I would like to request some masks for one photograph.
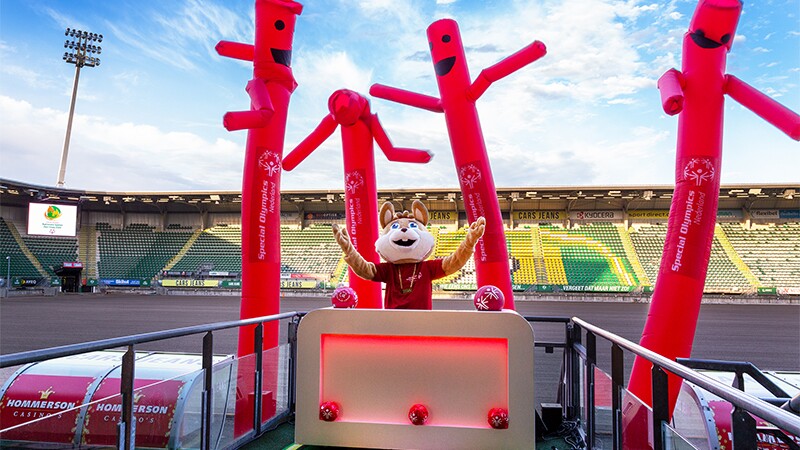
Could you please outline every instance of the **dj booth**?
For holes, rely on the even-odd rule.
[[[329,308],[313,311],[304,317],[298,330],[296,443],[310,445],[385,448],[405,448],[514,449],[530,447],[535,440],[533,332],[528,322],[514,311],[434,311],[343,309]]]

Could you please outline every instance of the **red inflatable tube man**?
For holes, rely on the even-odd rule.
[[[242,194],[242,284],[240,318],[245,319],[279,313],[280,285],[280,188],[281,165],[288,108],[290,96],[297,86],[291,70],[291,53],[296,17],[302,10],[302,5],[294,1],[280,0],[256,0],[255,5],[255,45],[221,41],[215,48],[220,55],[237,59],[252,61],[254,66],[253,79],[248,82],[246,90],[251,100],[251,110],[224,114],[223,123],[227,131],[249,129],[245,155]],[[242,356],[253,353],[254,327],[241,327],[238,343],[238,355]],[[264,325],[264,348],[272,348],[278,345],[278,322],[272,322]]]
[[[662,76],[658,82],[664,110],[670,115],[679,114],[675,188],[669,216],[666,240],[656,285],[640,344],[670,359],[690,356],[703,292],[714,233],[719,194],[722,142],[724,95],[728,95],[796,140],[800,139],[800,116],[733,76],[725,74],[726,56],[731,47],[743,5],[737,0],[700,0],[683,40],[682,71],[671,69]],[[641,400],[651,405],[651,363],[638,357],[634,363],[628,389]],[[673,410],[679,391],[681,380],[671,374],[669,385],[669,409]]]
[[[481,72],[471,83],[458,25],[453,19],[442,19],[430,25],[427,31],[437,82],[441,99],[378,84],[372,86],[369,93],[373,96],[444,114],[469,223],[482,216],[486,218],[486,232],[474,251],[478,286],[490,284],[500,288],[506,300],[506,308],[514,309],[509,262],[501,212],[475,103],[491,84],[546,55],[545,44],[537,41]]]
[[[374,246],[379,236],[377,193],[373,143],[374,139],[390,161],[417,163],[428,163],[432,156],[428,151],[393,147],[376,114],[371,114],[368,100],[358,93],[343,89],[333,93],[329,99],[328,105],[330,112],[310,135],[283,159],[283,168],[290,172],[320,145],[341,125],[345,179],[346,226],[354,247],[366,260],[376,264],[380,261]],[[382,308],[380,283],[361,279],[348,268],[350,284],[357,293],[359,301],[357,308]]]

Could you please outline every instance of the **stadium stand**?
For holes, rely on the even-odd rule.
[[[108,223],[97,223],[99,256],[98,264],[99,276],[103,279],[151,279],[178,253],[192,233],[183,230],[173,231],[155,231],[154,227],[144,224],[130,224],[122,229],[112,229]]]
[[[548,266],[548,280],[567,281],[561,284],[580,286],[638,286],[638,280],[628,260],[617,228],[611,223],[599,222],[572,229],[566,229],[548,224],[540,225],[539,229],[544,250],[546,265],[550,259]]]
[[[713,241],[705,287],[705,293],[732,293],[748,291],[755,288],[731,259],[720,241],[719,237],[715,236]],[[630,236],[645,272],[650,281],[655,284],[660,264],[667,228],[665,224],[644,224],[631,228]]]
[[[13,223],[0,218],[0,251],[4,255],[10,257],[9,264],[14,267],[13,275],[20,277],[40,277],[45,275],[44,271],[37,268],[32,261],[32,253],[26,248],[25,244]]]
[[[193,233],[179,252],[164,268],[166,270],[192,272],[197,271],[201,267],[205,267],[209,270],[235,272],[240,274],[242,265],[241,250],[241,225],[218,224],[213,227]]]
[[[6,256],[12,277],[47,280],[63,262],[76,261],[83,263],[82,281],[90,287],[109,279],[119,281],[175,276],[192,277],[225,276],[236,279],[241,273],[242,228],[238,209],[241,194],[227,192],[187,194],[149,194],[66,192],[47,193],[47,188],[4,181],[0,186],[3,201],[0,220],[0,257]],[[509,209],[515,197],[514,208],[505,215],[506,240],[514,289],[547,292],[570,291],[649,292],[655,284],[666,234],[666,219],[672,191],[670,187],[645,189],[584,189],[578,192],[557,188],[515,193],[498,191],[498,199]],[[795,188],[735,186],[721,189],[720,206],[705,287],[706,293],[800,295],[800,211]],[[327,191],[307,191],[282,196],[281,228],[281,276],[322,281],[329,287],[348,282],[348,270],[331,232],[331,223],[345,223],[341,195]],[[448,190],[418,194],[416,190],[381,196],[404,206],[419,195],[426,199],[438,219],[427,226],[437,241],[431,257],[442,257],[452,253],[465,237],[466,217],[459,194]],[[25,233],[28,204],[56,196],[82,202],[77,237],[30,236]],[[434,282],[438,289],[468,291],[476,287],[475,265],[471,260],[459,272]],[[589,214],[571,207],[583,197],[593,202],[602,197],[603,221],[588,220]],[[754,196],[769,204],[762,210],[748,211],[746,199]],[[119,286],[135,286],[139,283],[115,283]],[[158,213],[153,211],[154,202],[161,206]],[[633,210],[624,206],[637,201]],[[614,201],[618,209],[608,211]]]
[[[722,229],[736,252],[762,285],[769,287],[800,287],[800,223],[793,223],[761,225],[748,230],[738,223],[725,223],[721,225]]]

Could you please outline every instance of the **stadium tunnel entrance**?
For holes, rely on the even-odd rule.
[[[74,267],[62,266],[54,269],[54,273],[60,278],[61,284],[61,292],[81,292],[81,277],[82,267]]]

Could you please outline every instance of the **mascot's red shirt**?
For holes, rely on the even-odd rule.
[[[377,269],[373,281],[386,283],[386,290],[384,304],[385,309],[409,309],[432,310],[432,281],[445,276],[442,264],[443,259],[433,259],[417,263],[397,264],[386,262],[376,265]]]

